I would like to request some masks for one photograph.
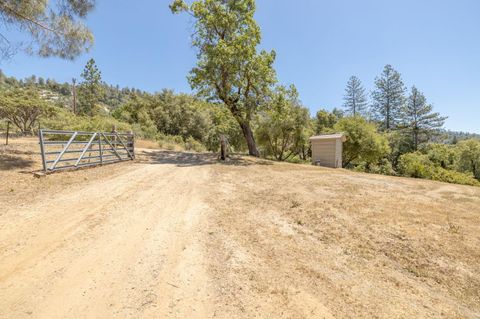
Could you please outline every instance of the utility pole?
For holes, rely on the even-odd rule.
[[[74,114],[77,114],[77,102],[76,85],[76,80],[74,77],[72,80],[72,90],[73,102],[72,109]]]

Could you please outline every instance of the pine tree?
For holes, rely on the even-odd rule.
[[[417,151],[419,144],[420,144],[429,140],[431,136],[437,132],[444,124],[446,117],[442,117],[439,113],[433,112],[433,108],[432,105],[428,104],[424,94],[418,90],[414,85],[405,105],[402,109],[402,125],[405,133],[411,136],[412,146],[413,150]]]
[[[95,0],[39,1],[25,0],[2,0],[0,4],[0,20],[2,28],[16,31],[12,38],[7,38],[3,31],[0,37],[0,60],[9,58],[15,54],[19,47],[26,51],[44,57],[57,56],[66,59],[72,59],[89,50],[93,44],[94,39],[92,34],[83,21],[95,6]],[[28,41],[16,41],[15,36],[21,38],[26,37]],[[22,37],[15,34],[20,33]]]
[[[376,88],[372,93],[373,103],[372,108],[372,112],[375,119],[381,122],[381,128],[388,131],[395,128],[400,116],[401,109],[405,101],[404,92],[405,94],[405,87],[401,79],[400,73],[393,69],[392,65],[386,65],[380,77],[377,77],[375,81]]]
[[[81,113],[89,115],[93,115],[97,104],[102,98],[104,94],[104,90],[102,85],[101,74],[96,64],[94,59],[90,59],[87,63],[81,75],[83,81],[79,87],[78,92],[78,104]]]
[[[355,76],[352,76],[347,83],[347,86],[345,90],[344,101],[344,109],[346,110],[347,114],[355,116],[358,115],[363,115],[368,105],[367,98],[365,94],[365,90],[362,85],[361,81]]]

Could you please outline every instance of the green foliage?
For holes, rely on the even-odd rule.
[[[445,121],[446,117],[442,117],[437,113],[432,111],[433,109],[432,105],[428,104],[424,95],[413,85],[410,95],[407,100],[407,102],[402,109],[401,115],[402,127],[403,130],[411,139],[412,150],[416,151],[420,143],[423,143],[428,141],[432,135],[438,134],[438,130],[442,127]]]
[[[411,147],[410,138],[401,132],[402,131],[390,131],[384,133],[388,141],[391,150],[388,156],[389,159],[392,164],[393,168],[396,170],[398,166],[398,162],[401,155],[408,153],[412,151]]]
[[[104,95],[104,91],[102,86],[101,73],[98,68],[96,64],[94,59],[90,59],[87,63],[81,75],[83,81],[80,85],[78,91],[78,100],[81,114],[91,115],[98,114],[98,104]]]
[[[394,170],[391,162],[386,158],[381,158],[377,163],[373,163],[361,162],[353,168],[355,171],[385,175],[396,175],[396,174],[395,170]]]
[[[424,146],[421,150],[422,153],[427,155],[430,161],[436,165],[441,167],[445,169],[453,169],[457,160],[457,155],[456,148],[451,145],[431,143]]]
[[[443,182],[459,184],[465,185],[476,186],[480,186],[480,182],[472,177],[471,175],[451,170],[447,170],[440,167],[436,167],[433,172],[432,176],[428,179],[430,179]]]
[[[333,130],[334,125],[338,122],[339,118],[336,114],[329,112],[326,110],[319,110],[316,114],[314,121],[315,129],[315,134],[324,134],[330,132],[332,128]]]
[[[434,164],[429,160],[428,156],[419,152],[405,154],[400,157],[399,162],[398,169],[399,167],[399,173],[405,176],[417,178],[430,178],[433,174]]]
[[[237,123],[227,109],[221,108],[214,104],[205,102],[186,94],[175,94],[171,91],[166,90],[154,95],[132,95],[130,100],[114,111],[112,115],[117,119],[131,124],[135,130],[143,137],[154,139],[158,138],[164,141],[166,145],[182,144],[192,139],[201,144],[210,151],[217,151],[219,146],[219,135],[225,135],[233,149],[238,151],[244,149],[244,140]],[[183,141],[179,143],[170,140],[170,136],[180,137]],[[199,149],[196,145],[194,148]]]
[[[462,141],[457,144],[458,160],[457,165],[457,169],[462,172],[471,173],[478,180],[480,180],[480,140],[471,139],[469,140]]]
[[[264,155],[271,156],[279,161],[283,161],[291,158],[297,155],[303,156],[309,142],[308,138],[311,133],[310,116],[308,109],[304,108],[300,104],[298,93],[294,86],[287,88],[280,86],[275,91],[272,96],[268,109],[261,114],[256,131],[256,137]]]
[[[396,127],[400,117],[400,113],[404,103],[405,99],[404,95],[405,91],[404,85],[401,79],[401,75],[390,65],[386,65],[380,77],[376,78],[375,83],[376,88],[372,93],[373,103],[372,107],[373,115],[381,124],[381,128],[388,131]]]
[[[27,34],[31,39],[31,41],[27,41],[28,45],[23,46],[23,43],[10,41],[3,36],[0,41],[0,53],[2,58],[7,58],[14,54],[17,47],[22,47],[29,53],[36,54],[43,57],[56,56],[67,59],[72,59],[89,50],[93,43],[93,35],[84,24],[82,20],[94,9],[95,0],[79,0],[57,1],[57,3],[52,5],[49,1],[31,1],[5,0],[0,2],[0,20],[4,26]]]
[[[52,105],[41,98],[39,92],[31,88],[27,89],[17,89],[5,91],[0,93],[0,118],[10,121],[14,125],[20,130],[23,135],[31,134],[36,123],[38,123],[39,119],[48,115],[52,112]]]
[[[344,144],[343,157],[343,166],[345,167],[362,163],[366,165],[375,164],[388,155],[390,151],[386,137],[378,133],[375,125],[368,123],[365,119],[358,117],[346,117],[339,120],[334,126],[334,130],[337,132],[342,132],[346,135],[347,139]]]
[[[418,178],[430,179],[444,182],[453,183],[476,186],[480,186],[480,182],[476,180],[470,175],[455,171],[445,169],[431,161],[428,155],[417,152],[401,155],[399,162],[399,173],[404,176]]]
[[[361,82],[356,76],[352,76],[347,83],[347,86],[345,90],[344,101],[344,108],[349,116],[353,116],[360,115],[364,115],[366,111],[368,105],[368,101],[366,96],[364,87],[363,87]]]
[[[204,143],[208,150],[215,152],[219,151],[220,145],[220,136],[222,135],[226,137],[231,151],[242,151],[246,150],[246,146],[245,139],[242,132],[239,127],[238,123],[234,118],[228,109],[205,103],[202,107],[202,110],[208,114],[210,119],[211,123],[208,127],[208,131]]]
[[[251,122],[259,108],[263,105],[271,87],[277,81],[273,65],[275,58],[275,52],[256,51],[261,39],[260,30],[254,18],[255,0],[241,0],[237,1],[229,0],[194,0],[191,5],[187,5],[184,1],[174,0],[170,7],[174,13],[185,11],[189,12],[195,19],[193,38],[193,45],[198,51],[198,59],[197,66],[191,71],[189,79],[191,86],[202,96],[214,102],[222,102],[230,111],[242,129],[250,155],[259,156],[251,126]]]
[[[92,117],[88,116],[82,116],[73,114],[72,112],[63,108],[55,107],[51,112],[50,116],[42,120],[42,127],[57,130],[67,130],[90,131],[97,131],[110,132],[115,125],[118,132],[127,132],[132,130],[137,133],[128,123],[122,122],[112,117],[108,116],[96,115]]]
[[[135,132],[142,138],[154,139],[158,136],[158,131],[154,121],[152,119],[150,113],[154,106],[152,106],[152,98],[133,95],[130,100],[112,112],[112,116],[120,121],[128,123],[134,127]]]
[[[210,125],[208,115],[201,110],[201,106],[204,102],[185,94],[176,95],[171,91],[165,90],[153,97],[153,108],[151,111],[151,117],[156,126],[158,131],[168,135],[177,135],[181,136],[186,140],[190,137],[203,142],[209,125]]]
[[[192,137],[190,136],[185,142],[185,146],[186,150],[189,150],[197,152],[205,152],[206,150],[205,146],[200,142],[196,140]]]

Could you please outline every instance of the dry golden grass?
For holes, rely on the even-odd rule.
[[[0,203],[12,212],[16,206],[28,217],[0,215],[0,224],[10,225],[8,229],[13,235],[17,219],[20,225],[31,223],[32,207],[44,210],[49,196],[72,192],[72,202],[83,201],[81,193],[84,188],[92,193],[108,184],[119,195],[110,201],[91,208],[103,217],[98,220],[85,208],[86,217],[74,215],[79,220],[74,229],[58,220],[58,230],[85,232],[85,241],[107,233],[116,240],[123,238],[102,229],[128,233],[130,237],[118,242],[115,256],[122,257],[122,247],[135,238],[140,252],[143,239],[148,242],[150,234],[168,233],[174,249],[167,254],[175,261],[161,269],[169,280],[175,280],[175,269],[183,269],[195,285],[161,284],[163,276],[142,280],[149,283],[158,279],[161,290],[156,295],[172,299],[173,308],[168,308],[169,300],[158,301],[160,309],[194,315],[190,308],[204,306],[201,315],[227,318],[480,318],[480,188],[420,180],[373,175],[302,165],[286,164],[248,158],[236,158],[224,164],[218,162],[213,155],[154,150],[146,141],[138,143],[139,157],[136,163],[126,163],[53,175],[37,180],[28,172],[40,167],[35,143],[22,141],[0,150]],[[128,223],[116,215],[125,203],[120,202],[123,190],[129,194],[129,205],[138,209],[124,214]],[[93,256],[104,247],[112,248],[108,242],[96,241],[85,251]],[[112,286],[94,286],[100,301],[113,292]],[[64,241],[56,253],[68,255],[71,246],[82,241]],[[176,228],[179,204],[187,228]],[[146,269],[158,267],[159,259],[143,256],[152,263],[141,264]],[[138,234],[131,230],[137,217],[143,226]],[[70,296],[70,306],[78,308],[83,300]],[[165,243],[149,241],[148,252]],[[201,285],[203,290],[201,302],[194,295]],[[48,261],[50,257],[39,252],[35,258]],[[143,222],[144,212],[149,212],[150,224]],[[120,281],[114,291],[126,289]],[[108,309],[98,308],[103,315],[109,315]],[[133,315],[149,313],[139,308]],[[71,265],[58,265],[72,272]],[[132,185],[115,185],[116,180]],[[128,267],[137,268],[135,259]],[[104,260],[109,254],[94,257]],[[106,283],[108,278],[100,276],[99,280]],[[49,223],[44,224],[47,238]],[[29,276],[32,281],[45,279]],[[146,289],[139,284],[135,291]],[[189,259],[181,260],[186,252]],[[55,221],[55,213],[48,214]]]
[[[269,166],[234,167],[220,167],[216,173],[217,184],[212,222],[214,245],[210,253],[218,260],[212,268],[217,280],[223,283],[222,290],[232,312],[239,307],[244,310],[244,317],[262,317],[266,312],[276,317],[301,318],[307,317],[316,318],[330,317],[341,318],[477,318],[480,313],[480,188],[419,180],[353,173],[345,170],[330,170],[303,165],[277,164]]]

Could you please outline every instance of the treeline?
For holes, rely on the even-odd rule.
[[[429,121],[423,121],[420,125],[405,120],[409,117],[401,113],[410,110],[408,103],[421,106],[425,118],[438,124],[443,118],[432,111],[425,98],[418,90],[412,90],[410,96],[406,96],[395,112],[379,112],[378,102],[374,107],[358,79],[351,79],[347,85],[344,107],[333,111],[321,110],[312,118],[308,108],[302,105],[296,87],[277,86],[262,99],[264,104],[252,119],[252,130],[262,157],[283,161],[304,162],[309,160],[311,153],[309,136],[343,131],[348,137],[344,153],[344,166],[359,171],[392,175],[400,175],[473,185],[477,185],[480,178],[480,142],[468,134],[447,132],[440,129],[439,125],[427,125]],[[34,77],[22,80],[4,76],[0,77],[0,116],[4,126],[7,119],[23,134],[33,134],[40,127],[55,129],[86,130],[110,130],[114,124],[118,130],[135,132],[139,137],[156,140],[164,147],[201,151],[218,152],[220,135],[226,137],[233,152],[246,152],[248,148],[241,128],[229,110],[218,103],[209,102],[187,94],[177,94],[167,89],[153,95],[136,89],[123,89],[105,84],[101,79],[101,74],[94,62],[89,62],[82,73],[82,79],[77,88],[77,112],[73,112],[72,85]],[[388,128],[382,114],[391,114]],[[107,100],[105,88],[109,88],[111,92]],[[377,85],[377,92],[383,86]]]

